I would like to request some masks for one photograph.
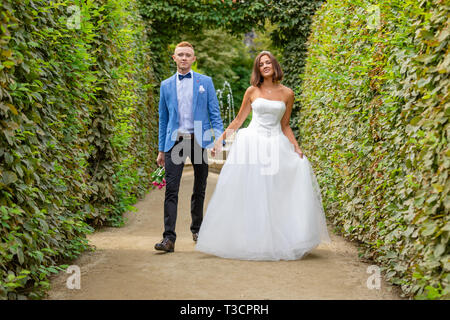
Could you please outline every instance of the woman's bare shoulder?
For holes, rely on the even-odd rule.
[[[258,88],[255,86],[252,85],[250,86],[246,89],[246,93],[251,94],[253,94]]]
[[[281,84],[283,93],[284,94],[289,97],[293,97],[294,95],[294,91],[290,88],[286,86],[282,85]]]
[[[258,89],[259,88],[253,85],[248,87],[245,93],[245,95],[250,102],[252,102],[254,99]]]

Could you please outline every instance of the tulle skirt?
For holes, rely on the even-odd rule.
[[[306,156],[301,157],[294,151],[294,147],[283,133],[273,134],[264,134],[251,127],[239,130],[231,147],[226,161],[218,178],[217,184],[209,203],[199,233],[196,250],[225,258],[249,260],[294,260],[300,258],[323,242],[330,242],[319,187],[311,165]]]

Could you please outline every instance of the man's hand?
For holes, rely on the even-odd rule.
[[[211,153],[212,157],[216,157],[216,155],[220,153],[222,150],[222,141],[217,141],[214,145],[214,146],[211,151]]]
[[[165,164],[165,157],[164,152],[160,151],[158,154],[157,158],[157,162],[158,166],[164,166]]]

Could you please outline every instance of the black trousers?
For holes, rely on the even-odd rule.
[[[191,233],[198,233],[203,219],[203,210],[208,172],[208,167],[207,156],[203,157],[203,153],[207,154],[204,147],[203,149],[196,141],[192,135],[192,139],[186,139],[181,137],[177,140],[171,150],[165,153],[165,175],[166,183],[164,207],[164,230],[163,237],[166,237],[175,242],[176,238],[176,234],[175,230],[176,224],[178,204],[178,197],[180,182],[185,161],[188,155],[193,165],[194,173],[194,180],[193,193],[191,199],[191,212],[192,222],[190,227]]]

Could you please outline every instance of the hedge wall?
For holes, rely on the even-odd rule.
[[[450,66],[449,43],[450,28],[449,24],[450,8],[446,1],[381,0],[371,7],[372,0],[329,0],[315,15],[308,44],[308,55],[302,87],[299,128],[305,153],[314,162],[323,192],[328,217],[345,236],[361,243],[363,247],[362,257],[373,259],[381,266],[386,279],[400,286],[406,296],[418,299],[446,299],[450,297],[449,286],[450,181],[449,176],[450,158],[449,140],[450,130],[449,78]]]
[[[149,177],[156,155],[156,110],[151,93],[152,76],[146,32],[134,0],[103,0],[78,2],[73,0],[52,1],[42,0],[3,0],[0,5],[0,139],[0,299],[39,298],[49,286],[48,276],[64,268],[63,261],[73,259],[89,247],[85,235],[101,224],[121,225],[123,212],[132,208],[131,204],[149,189]]]

